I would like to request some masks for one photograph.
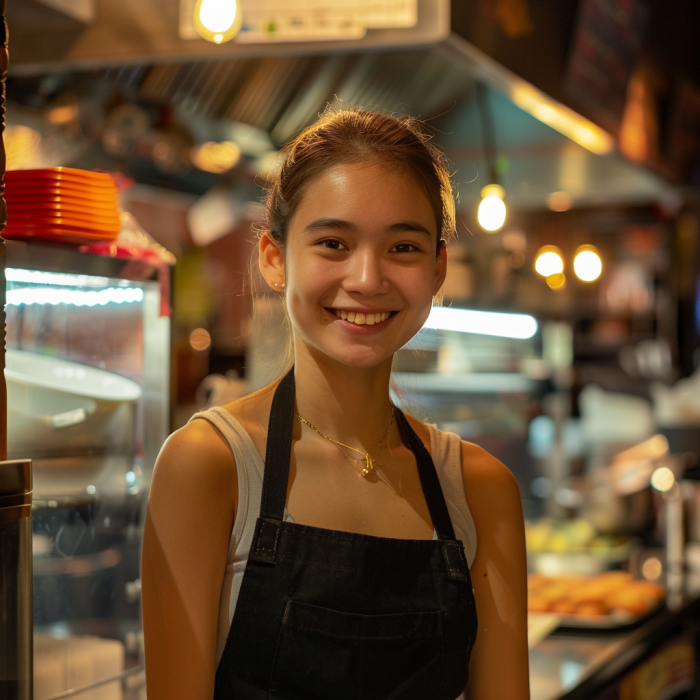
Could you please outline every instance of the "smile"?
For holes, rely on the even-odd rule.
[[[373,313],[367,313],[347,311],[340,309],[331,309],[329,311],[340,319],[356,325],[373,325],[381,323],[397,313],[396,311]]]

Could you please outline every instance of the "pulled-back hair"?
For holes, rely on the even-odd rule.
[[[379,161],[387,166],[405,169],[414,176],[424,189],[435,214],[438,234],[438,251],[441,244],[455,238],[455,214],[454,195],[446,158],[442,151],[431,143],[418,120],[411,118],[401,118],[357,108],[334,110],[328,108],[316,123],[305,129],[283,147],[279,169],[269,185],[266,198],[265,229],[280,247],[284,246],[290,221],[300,203],[310,181],[326,170],[337,165],[358,162]]]

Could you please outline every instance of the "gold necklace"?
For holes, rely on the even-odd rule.
[[[325,434],[298,413],[300,420],[324,438],[337,446],[342,452],[344,448],[348,449],[363,455],[363,458],[357,461],[366,463],[360,473],[365,478],[374,468],[374,461],[378,458],[381,453],[383,444],[389,433],[389,431],[394,421],[395,409],[392,404],[391,413],[391,419],[386,431],[379,443],[379,449],[373,460],[369,452],[365,452],[341,442]]]

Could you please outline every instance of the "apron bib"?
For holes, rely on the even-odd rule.
[[[399,409],[395,416],[404,443],[414,453],[426,502],[437,534],[437,540],[403,540],[330,530],[283,521],[291,454],[295,388],[293,367],[280,383],[274,395],[269,422],[261,508],[229,635],[216,675],[214,700],[455,700],[467,685],[469,657],[476,637],[477,623],[474,595],[462,543],[456,539],[432,458]]]

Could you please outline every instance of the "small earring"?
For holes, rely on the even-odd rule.
[[[278,283],[274,283],[274,287],[276,288],[278,287]]]
[[[282,282],[281,284],[281,288],[284,289],[285,287],[285,282]]]

